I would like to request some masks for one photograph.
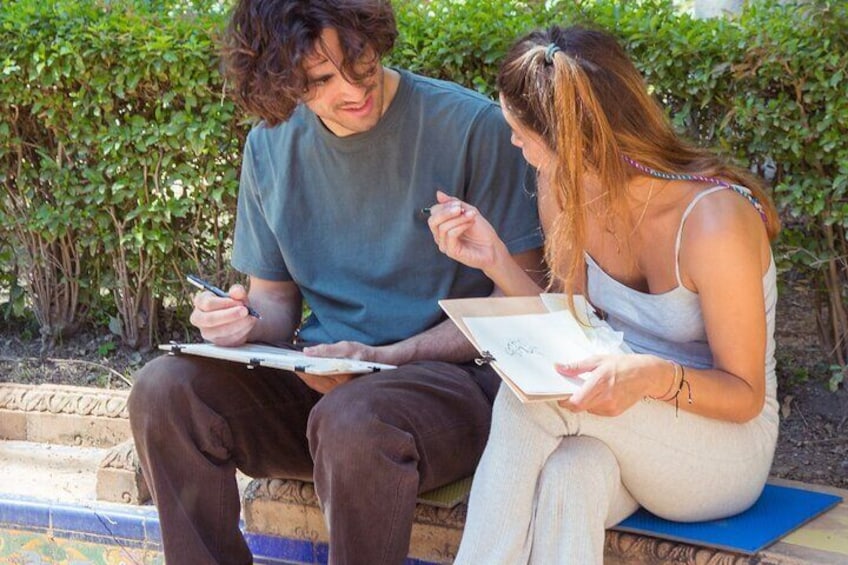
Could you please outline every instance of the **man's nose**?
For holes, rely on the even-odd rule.
[[[364,94],[368,89],[369,85],[366,80],[354,80],[347,77],[343,77],[343,91],[346,96],[350,96],[360,100]]]

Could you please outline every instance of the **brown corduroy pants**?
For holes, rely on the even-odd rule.
[[[253,560],[239,528],[240,503],[235,474],[237,468],[250,477],[313,478],[330,533],[330,564],[397,565],[407,556],[416,494],[472,474],[488,437],[492,402],[500,380],[490,368],[425,361],[357,378],[323,396],[307,387],[294,373],[264,368],[248,369],[243,365],[187,355],[164,356],[150,362],[137,373],[129,401],[130,422],[142,469],[158,509],[165,557],[169,565],[246,564]]]

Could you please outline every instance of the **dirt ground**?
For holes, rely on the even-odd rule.
[[[777,329],[779,394],[782,416],[779,441],[772,474],[778,477],[844,488],[848,488],[848,391],[843,387],[832,393],[827,386],[829,361],[819,345],[808,293],[802,281],[781,289],[778,310]],[[27,383],[50,383],[128,389],[131,385],[132,373],[145,362],[160,353],[156,351],[142,354],[121,346],[105,327],[82,332],[58,345],[43,359],[39,358],[40,341],[35,328],[17,326],[0,320],[0,381]]]
[[[780,434],[772,474],[779,477],[813,483],[848,488],[848,390],[844,384],[834,393],[828,387],[830,361],[820,344],[809,293],[803,280],[780,289],[776,333],[778,369],[778,397],[781,404],[781,419]]]

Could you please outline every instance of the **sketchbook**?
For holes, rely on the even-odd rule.
[[[536,297],[500,297],[441,300],[439,305],[481,354],[478,364],[489,363],[509,387],[523,402],[544,401],[567,398],[578,389],[581,383],[580,379],[567,379],[555,371],[554,364],[576,362],[590,355],[631,352],[623,340],[623,334],[614,331],[598,317],[591,305],[581,296],[574,296],[575,313],[568,309],[566,296],[561,294],[543,294]]]
[[[160,345],[160,349],[166,350],[172,354],[187,354],[243,363],[250,368],[263,367],[321,375],[346,374],[362,374],[397,368],[393,365],[351,359],[316,357],[308,356],[299,351],[258,344],[246,344],[234,347],[218,346],[210,343],[190,344],[173,342],[166,345]]]

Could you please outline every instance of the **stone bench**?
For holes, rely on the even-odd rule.
[[[700,565],[753,565],[848,564],[848,491],[832,488],[807,485],[792,481],[771,480],[776,484],[816,489],[842,496],[844,501],[841,505],[799,529],[755,556],[750,556],[628,533],[608,531],[606,536],[605,565],[695,564]],[[293,479],[254,479],[249,485],[243,498],[246,530],[314,544],[318,555],[329,539],[312,484]],[[441,508],[419,501],[415,513],[409,557],[420,563],[450,564],[456,554],[466,513],[464,501],[451,508]]]
[[[44,385],[35,386],[0,383],[0,439],[32,441],[68,445],[107,447],[107,451],[96,471],[97,499],[130,507],[149,501],[149,493],[140,471],[130,437],[126,407],[126,392],[91,388]],[[609,565],[682,563],[705,564],[827,564],[848,563],[848,501],[840,506],[811,522],[755,556],[748,556],[626,533],[607,532],[605,562]],[[245,487],[243,504],[244,530],[259,562],[316,563],[326,562],[328,535],[311,482],[287,479],[253,479]],[[466,513],[465,503],[461,502],[450,508],[439,507],[431,501],[420,501],[416,508],[408,564],[451,564],[459,543]],[[148,504],[141,518],[146,531],[157,532],[158,521]],[[848,491],[811,485],[800,485],[841,495],[848,500]],[[155,547],[159,539],[145,539],[145,548]],[[800,486],[795,482],[774,480],[779,484]]]
[[[254,479],[249,483],[243,498],[243,511],[246,530],[314,544],[317,548],[316,553],[321,553],[329,538],[327,530],[312,483],[293,479]],[[461,502],[450,508],[441,507],[420,500],[416,507],[410,543],[409,558],[425,563],[444,564],[452,563],[458,547],[466,514],[466,504]]]

